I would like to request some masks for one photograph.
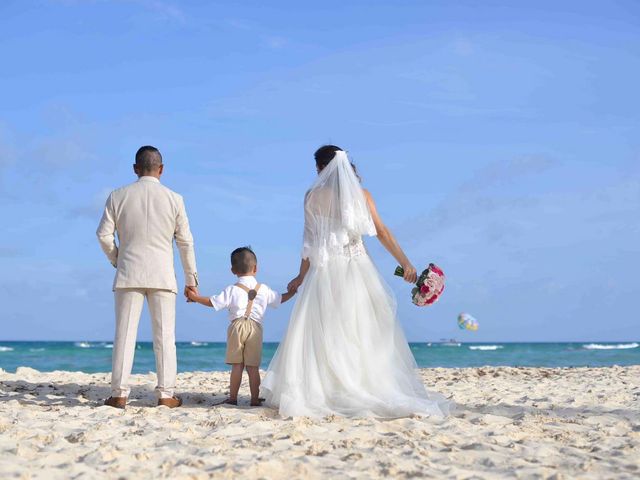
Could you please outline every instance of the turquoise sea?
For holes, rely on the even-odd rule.
[[[488,365],[499,366],[566,367],[589,366],[640,365],[640,341],[634,342],[531,343],[410,343],[411,348],[419,367],[475,367]],[[111,342],[18,342],[0,341],[0,368],[13,373],[20,366],[26,366],[42,371],[67,370],[91,373],[111,371]],[[224,362],[225,342],[179,342],[177,346],[179,371],[211,371],[228,369]],[[148,342],[139,342],[137,348],[134,364],[134,373],[145,373],[155,370],[152,344]],[[278,343],[265,343],[263,369],[267,366],[277,347]]]

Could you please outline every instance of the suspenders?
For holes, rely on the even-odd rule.
[[[236,282],[235,286],[247,292],[249,300],[244,316],[245,319],[249,319],[252,309],[255,297],[257,296],[257,293],[261,286],[260,282],[253,288],[255,289],[250,289],[246,286]]]

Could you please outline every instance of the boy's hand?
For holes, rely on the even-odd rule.
[[[185,295],[187,298],[187,303],[197,303],[209,307],[213,307],[210,298],[205,296],[201,296],[197,288],[195,287],[185,287]]]
[[[302,280],[299,275],[289,282],[289,283],[287,287],[287,291],[290,292],[297,292],[297,291],[303,282],[303,278]]]
[[[281,294],[281,303],[287,302],[289,300],[296,295],[297,291],[297,289],[293,289],[289,286],[286,293]]]

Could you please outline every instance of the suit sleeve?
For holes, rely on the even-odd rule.
[[[104,212],[100,222],[96,233],[101,247],[111,264],[115,267],[117,267],[118,248],[115,240],[116,232],[115,211],[114,211],[112,194],[110,194],[106,202]]]
[[[198,278],[196,266],[193,237],[190,229],[183,198],[178,195],[178,213],[176,219],[176,227],[174,237],[178,248],[185,277],[185,286],[198,286]]]

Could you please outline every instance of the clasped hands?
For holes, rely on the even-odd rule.
[[[185,286],[184,291],[184,295],[188,303],[192,303],[196,301],[196,297],[200,296],[198,288],[195,286]],[[302,280],[297,277],[289,283],[287,287],[287,293],[297,293],[298,288],[302,284]]]
[[[195,286],[185,286],[184,291],[184,296],[186,297],[186,301],[189,303],[193,302],[192,297],[195,296],[199,296],[199,291],[197,287]]]

